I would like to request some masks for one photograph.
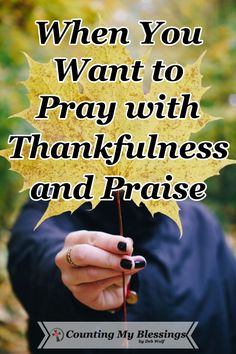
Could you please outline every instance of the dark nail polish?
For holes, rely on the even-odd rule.
[[[118,250],[124,252],[127,250],[127,244],[124,242],[119,242],[117,246]]]
[[[137,269],[142,268],[146,266],[146,261],[142,260],[135,260],[134,265],[135,263],[135,269]]]
[[[120,263],[120,266],[125,269],[131,269],[132,267],[132,261],[127,259],[122,259]]]

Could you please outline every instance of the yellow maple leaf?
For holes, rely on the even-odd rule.
[[[79,83],[72,83],[68,76],[63,83],[58,82],[55,68],[52,62],[45,64],[38,63],[27,57],[30,68],[30,75],[25,84],[30,102],[30,107],[17,115],[25,119],[42,134],[42,139],[47,141],[51,144],[56,141],[87,141],[93,144],[95,140],[94,134],[105,133],[105,141],[116,141],[119,136],[126,133],[132,134],[132,143],[147,141],[148,133],[158,133],[160,141],[174,141],[180,144],[189,140],[191,134],[196,132],[203,128],[207,123],[217,119],[200,110],[201,118],[195,120],[188,116],[184,119],[173,120],[165,119],[160,120],[153,116],[144,121],[127,119],[124,103],[130,101],[137,103],[141,101],[156,101],[159,94],[163,92],[169,97],[180,97],[181,93],[192,93],[192,100],[199,101],[207,89],[202,87],[200,70],[201,58],[191,65],[186,65],[184,77],[178,82],[172,83],[166,81],[158,82],[152,82],[149,93],[143,94],[143,82],[122,82],[118,80],[114,82],[90,82],[84,74]],[[122,155],[120,160],[115,166],[106,166],[103,160],[86,160],[81,158],[77,160],[55,160],[51,159],[43,160],[39,158],[32,160],[27,159],[30,147],[25,143],[22,154],[26,157],[22,160],[11,160],[12,148],[2,151],[1,154],[11,162],[11,169],[21,174],[25,180],[22,190],[30,189],[35,182],[70,182],[73,186],[84,180],[84,175],[92,174],[96,176],[93,187],[93,198],[91,202],[93,208],[98,204],[104,190],[104,176],[122,176],[129,182],[164,181],[165,174],[170,173],[174,176],[174,182],[186,181],[188,184],[205,180],[209,177],[218,174],[221,168],[235,162],[231,160],[216,160],[212,159],[204,160],[193,159],[189,161],[181,159],[172,160],[168,157],[163,160],[138,159],[128,160]],[[71,110],[68,114],[67,119],[59,120],[57,111],[50,111],[48,120],[35,120],[34,116],[38,115],[39,96],[43,94],[59,95],[62,101],[74,101],[78,103],[86,101],[118,102],[115,117],[108,126],[97,125],[94,120],[89,119],[77,120]],[[93,58],[93,62],[88,65],[87,70],[96,63],[103,64],[126,64],[131,65],[135,62],[129,55],[126,48],[120,45],[111,46],[107,45],[98,47],[91,45],[85,48],[85,56]],[[134,191],[133,200],[138,206],[142,201],[152,214],[159,212],[166,214],[175,221],[182,231],[179,215],[179,207],[175,201],[157,200],[143,200],[138,192]],[[68,211],[74,212],[85,200],[66,200],[61,199],[50,202],[47,209],[39,223],[47,218]],[[145,70],[140,70],[143,78]]]

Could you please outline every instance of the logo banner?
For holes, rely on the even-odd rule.
[[[134,349],[152,349],[156,348],[169,349],[198,349],[197,345],[193,339],[192,335],[198,323],[199,322],[130,322],[126,323],[122,322],[37,322],[44,334],[44,338],[39,345],[38,349],[101,349],[105,349],[109,348],[114,349],[130,348]]]

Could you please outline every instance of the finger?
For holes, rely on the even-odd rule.
[[[66,271],[65,270],[62,274],[62,280],[64,284],[68,287],[73,286],[84,284],[115,277],[121,275],[121,272],[110,269],[101,268],[92,266],[86,266],[88,267],[72,268],[72,267]],[[126,272],[127,275],[132,275],[136,273],[142,269],[130,269],[132,270]]]
[[[81,267],[77,269],[73,268],[66,272],[63,272],[62,277],[63,283],[67,286],[73,286],[102,280],[114,277],[121,275],[121,272],[110,269],[100,268],[92,266],[88,266],[86,267]]]
[[[101,283],[102,283],[99,288],[101,292],[102,291],[106,289],[108,290],[112,286],[114,291],[115,287],[120,288],[123,290],[123,277],[121,273],[119,276],[109,279],[111,280],[107,279],[103,281],[101,279]],[[125,288],[126,288],[130,280],[131,276],[126,274],[125,277]]]
[[[115,280],[113,277],[113,280],[112,287],[113,285],[117,287],[122,287],[123,290],[123,276],[121,273],[120,277],[115,277]],[[129,275],[125,274],[125,284],[124,282],[125,289],[126,289],[130,281],[131,277],[131,275]]]
[[[98,310],[104,310],[118,307],[122,305],[123,301],[123,290],[122,286],[123,284],[123,280],[121,276],[116,277],[95,282],[88,284],[83,284],[79,286],[71,288],[73,294],[79,301],[92,308]],[[124,279],[127,285],[129,281],[129,275]]]
[[[131,255],[133,251],[133,240],[130,238],[116,235],[112,235],[107,233],[94,231],[76,231],[71,233],[66,237],[65,242],[65,247],[68,248],[74,245],[79,244],[88,244],[116,254],[127,254]]]
[[[94,266],[102,268],[107,268],[119,271],[129,271],[135,268],[142,268],[142,267],[136,267],[136,262],[139,266],[141,261],[143,267],[146,265],[145,257],[139,256],[130,257],[132,256],[126,256],[122,257],[114,254],[93,246],[86,244],[74,245],[70,251],[70,255],[72,262],[78,266]],[[64,249],[62,253],[62,260],[64,264],[60,267],[71,267],[66,260],[66,255],[69,251]]]

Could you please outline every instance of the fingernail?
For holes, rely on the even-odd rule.
[[[120,263],[120,266],[125,269],[131,269],[132,267],[132,261],[127,259],[122,259]]]
[[[118,250],[124,252],[127,250],[127,244],[126,243],[121,241],[121,243],[120,241],[117,245]]]
[[[135,260],[134,263],[135,269],[137,269],[144,268],[146,265],[146,261],[144,260]]]

